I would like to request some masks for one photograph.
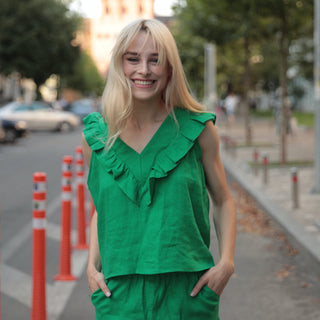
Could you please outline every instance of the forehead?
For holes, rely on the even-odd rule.
[[[133,40],[128,47],[126,51],[133,52],[137,53],[146,52],[158,53],[158,48],[156,44],[151,35],[146,32],[141,31],[138,34]]]

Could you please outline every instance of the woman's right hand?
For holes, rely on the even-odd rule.
[[[92,272],[87,272],[89,286],[91,293],[92,295],[92,293],[100,288],[104,293],[106,297],[110,297],[111,295],[111,293],[105,282],[104,274],[96,270]]]

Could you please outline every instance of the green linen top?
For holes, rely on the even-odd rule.
[[[131,274],[156,274],[170,272],[191,272],[204,270],[214,266],[213,258],[209,250],[210,240],[209,202],[202,162],[202,152],[197,138],[205,127],[205,123],[210,120],[215,124],[215,115],[207,112],[196,113],[177,107],[174,110],[175,117],[171,112],[140,154],[131,148],[118,137],[109,151],[104,147],[108,134],[107,125],[99,113],[92,113],[84,119],[84,135],[92,153],[87,183],[98,215],[97,223],[99,247],[103,272],[106,278]]]

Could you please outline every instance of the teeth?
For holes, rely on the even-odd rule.
[[[135,83],[139,85],[150,85],[154,82],[152,81],[148,80],[150,81],[144,80],[134,80]]]

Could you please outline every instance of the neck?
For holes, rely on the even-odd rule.
[[[147,125],[157,122],[162,122],[166,117],[168,113],[166,109],[165,104],[161,102],[157,104],[151,103],[145,102],[147,103],[142,103],[136,104],[134,105],[132,115],[130,119],[134,124],[140,128],[142,128]]]

